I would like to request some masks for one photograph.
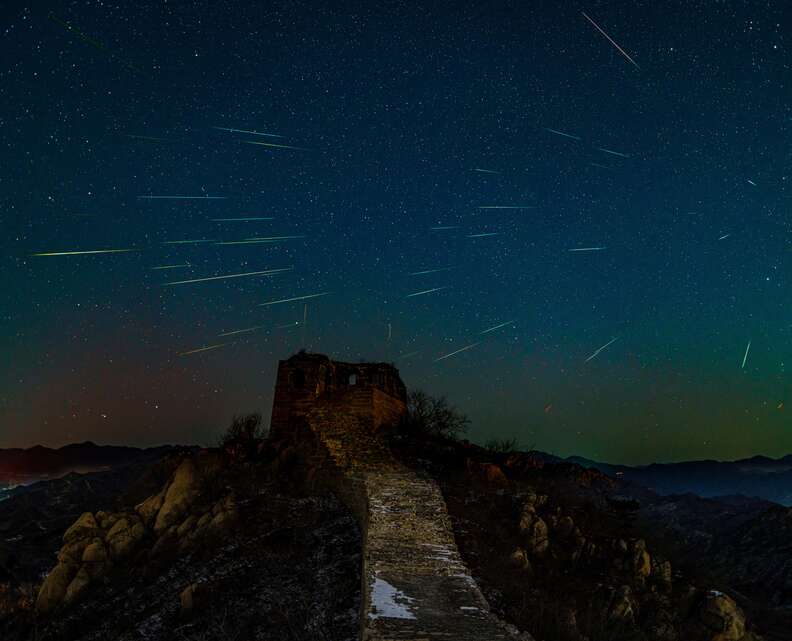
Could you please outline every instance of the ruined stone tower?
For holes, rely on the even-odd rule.
[[[385,363],[365,363],[353,364],[330,360],[326,355],[300,352],[286,360],[279,361],[273,403],[271,422],[271,434],[276,437],[288,437],[289,427],[296,418],[303,417],[322,402],[342,402],[347,411],[355,414],[372,432],[385,425],[397,424],[406,410],[406,389],[395,366]]]

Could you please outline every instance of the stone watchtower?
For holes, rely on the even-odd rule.
[[[270,434],[277,438],[289,435],[289,426],[295,418],[303,417],[318,404],[333,403],[342,403],[346,412],[354,413],[373,432],[383,426],[396,424],[406,411],[406,389],[395,366],[385,363],[365,363],[353,364],[330,360],[326,355],[304,352],[299,352],[288,359],[279,361],[273,403]]]

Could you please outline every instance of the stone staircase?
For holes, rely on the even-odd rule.
[[[361,615],[361,640],[366,641],[484,641],[507,640],[532,641],[530,636],[502,623],[490,612],[486,601],[461,558],[456,545],[450,520],[440,489],[432,479],[422,477],[394,459],[387,447],[373,435],[361,419],[346,412],[342,399],[323,402],[308,414],[307,426],[323,450],[324,465],[342,488],[339,493],[358,516],[363,534],[363,599]]]

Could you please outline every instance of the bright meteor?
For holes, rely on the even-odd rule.
[[[446,286],[442,286],[444,287],[439,287],[421,291],[409,294],[404,298],[414,297],[427,294],[438,291],[443,290],[449,288]]]
[[[291,270],[293,268],[284,268],[242,273],[217,276],[193,279],[169,282],[162,284],[165,286],[195,283],[228,279],[250,276],[261,275],[270,275]]]
[[[296,301],[309,299],[324,296],[329,294],[332,292],[323,292],[319,293],[278,300],[262,303],[258,306],[269,306],[277,304]]]
[[[480,333],[480,334],[484,334],[488,333],[515,323],[514,319],[511,321],[505,322],[489,328],[481,332]]]
[[[215,126],[214,129],[235,133],[243,133],[262,136],[271,137],[283,138],[285,136],[268,133],[258,132],[250,130],[244,130],[233,128],[221,127]]]
[[[455,351],[440,357],[434,360],[433,362],[438,362],[444,360],[462,352],[466,351],[480,344],[480,341],[475,343],[471,344],[464,347]]]
[[[310,149],[294,146],[278,144],[261,142],[255,141],[242,141],[244,143],[263,146],[271,148],[289,149],[296,150],[307,151],[311,151]]]
[[[584,12],[581,12],[584,17],[616,48],[622,55],[640,71],[640,67],[638,65],[605,31],[599,27],[600,26]]]
[[[138,251],[135,249],[106,249],[104,250],[93,250],[75,251],[53,252],[44,252],[31,254],[34,256],[41,257],[48,256],[60,256],[83,255],[97,254],[120,253]]]
[[[617,340],[618,340],[618,336],[599,348],[584,361],[588,362],[594,358],[605,349],[612,344]]]
[[[179,357],[194,354],[216,349],[224,346],[229,344],[227,343],[223,343],[221,344],[211,345],[184,352],[178,353]]]

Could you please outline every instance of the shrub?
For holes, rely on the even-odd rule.
[[[433,397],[420,390],[410,391],[407,400],[407,412],[402,425],[404,431],[448,438],[454,438],[465,431],[469,423],[469,419],[455,408],[447,403],[446,397]]]
[[[266,438],[266,430],[262,425],[262,418],[260,412],[246,415],[235,415],[230,425],[220,439],[219,446],[235,458],[246,459],[253,458],[257,453],[259,444]]]

